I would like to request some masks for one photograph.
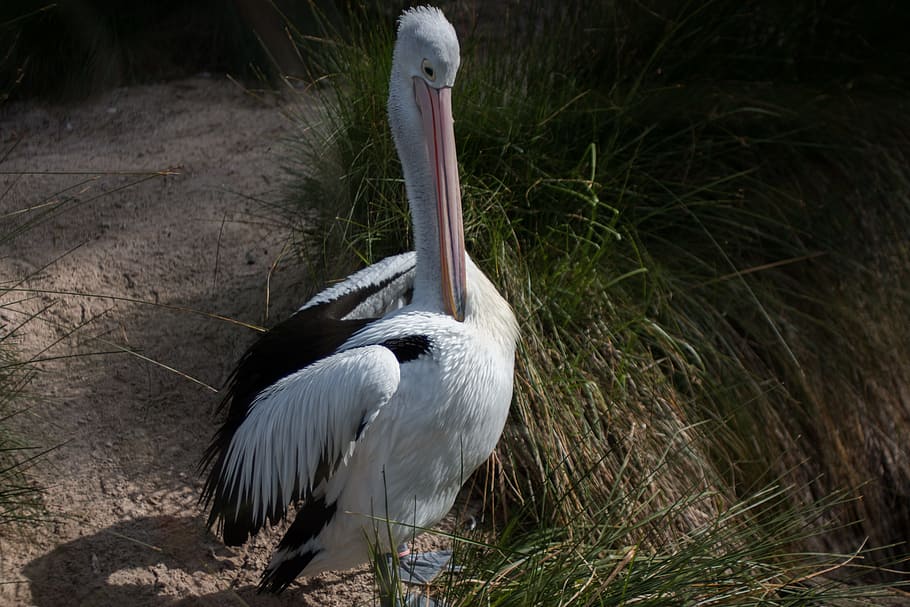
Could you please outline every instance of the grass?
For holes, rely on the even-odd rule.
[[[85,354],[58,354],[56,348],[98,317],[91,317],[72,327],[57,323],[46,312],[60,302],[50,298],[65,295],[109,298],[109,296],[36,288],[28,282],[39,277],[71,249],[22,275],[7,274],[0,278],[0,536],[29,526],[48,522],[48,514],[43,503],[44,491],[28,471],[58,445],[33,445],[35,432],[28,432],[32,439],[23,439],[25,424],[16,417],[29,415],[29,407],[44,400],[44,396],[30,391],[31,381],[43,364]],[[0,243],[13,252],[17,243],[35,235],[30,231],[41,223],[64,217],[78,208],[148,180],[172,174],[172,170],[103,172],[81,171],[45,171],[11,170],[4,164],[21,141],[21,137],[12,137],[0,151],[0,173],[4,178],[4,190],[0,192],[0,203],[4,203],[0,229]],[[58,336],[45,343],[29,346],[31,351],[23,354],[22,341],[36,323],[47,323],[55,327]],[[165,368],[197,383],[201,382],[119,345],[100,338],[95,338],[108,350],[88,353],[99,354],[128,353]],[[33,191],[35,184],[49,193],[33,196],[28,206],[17,207],[17,191]],[[96,183],[108,176],[117,176],[121,181],[97,187]],[[150,303],[131,299],[131,303]]]
[[[887,596],[885,588],[853,587],[831,581],[825,575],[846,567],[859,555],[843,555],[832,564],[834,557],[788,552],[787,542],[813,534],[811,527],[780,508],[787,495],[782,488],[769,488],[675,537],[660,550],[646,548],[648,529],[677,517],[676,511],[713,498],[710,494],[694,494],[662,509],[644,506],[648,514],[635,524],[619,523],[618,514],[629,514],[629,508],[642,508],[644,501],[630,507],[628,496],[618,496],[567,527],[543,527],[531,532],[514,532],[516,527],[507,527],[492,546],[483,546],[484,556],[463,549],[462,560],[473,564],[446,589],[448,604],[473,605],[623,604],[662,605],[672,604],[755,605],[811,604],[814,599],[826,601]],[[814,504],[811,514],[820,514],[831,502]]]
[[[15,353],[16,349],[11,340],[16,328],[3,327],[3,334],[0,338],[0,534],[6,534],[19,527],[36,523],[44,517],[44,509],[42,499],[43,491],[28,478],[27,470],[44,452],[24,443],[9,426],[11,419],[25,411],[21,396],[31,377],[31,366],[16,359]]]
[[[46,451],[28,444],[14,429],[13,418],[28,413],[25,394],[35,370],[32,360],[23,360],[19,352],[18,341],[22,333],[29,330],[31,324],[42,312],[22,315],[21,305],[33,297],[18,290],[22,284],[5,275],[0,283],[0,393],[0,534],[5,535],[22,527],[32,525],[44,519],[43,489],[34,483],[28,475],[28,470]],[[0,235],[0,242],[12,241],[19,230],[7,225]],[[5,157],[4,153],[0,158],[0,167]],[[1,203],[6,194],[0,194]]]
[[[32,481],[27,472],[31,465],[43,455],[46,451],[28,444],[13,429],[12,419],[27,412],[24,395],[35,369],[30,361],[21,359],[17,344],[20,334],[28,329],[36,315],[21,316],[17,307],[30,297],[18,291],[19,284],[9,276],[4,276],[0,281],[0,385],[0,534],[5,535],[44,519],[43,489]],[[0,242],[11,242],[19,233],[22,226],[11,227],[7,224],[0,233]],[[0,85],[0,108],[8,98],[11,85],[4,83]],[[6,149],[0,150],[0,168],[15,146],[15,142]],[[8,190],[0,194],[0,203],[9,194]],[[0,30],[11,25],[0,21]],[[0,68],[4,60],[0,58]]]
[[[462,66],[454,96],[468,248],[513,304],[522,328],[512,415],[496,457],[474,486],[500,539],[484,551],[480,586],[456,585],[462,604],[668,604],[803,604],[871,593],[872,587],[842,587],[830,579],[904,581],[910,523],[904,507],[910,464],[902,439],[909,431],[906,322],[910,183],[905,59],[890,26],[838,4],[824,11],[801,7],[794,15],[719,2],[587,3],[563,11],[543,3],[521,15],[499,14],[498,26],[465,33],[465,6],[450,7],[462,35]],[[321,201],[327,221],[324,257],[334,275],[404,248],[409,228],[402,184],[384,113],[393,31],[355,17],[346,41],[322,45],[328,75],[311,90],[324,112],[306,119],[300,152],[300,201]]]

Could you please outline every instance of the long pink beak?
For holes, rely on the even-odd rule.
[[[464,236],[459,179],[454,134],[450,87],[432,88],[422,78],[415,78],[415,92],[422,119],[423,131],[435,183],[442,283],[442,297],[447,313],[459,321],[464,321],[466,292],[466,269]]]

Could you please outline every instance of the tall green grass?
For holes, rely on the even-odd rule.
[[[474,489],[506,545],[532,544],[531,557],[490,565],[490,584],[474,590],[493,604],[556,604],[588,572],[604,587],[587,588],[579,604],[623,603],[793,604],[842,590],[812,575],[827,568],[809,552],[853,554],[863,546],[877,548],[819,577],[849,577],[906,556],[910,525],[906,504],[910,467],[903,437],[910,434],[906,276],[910,254],[910,183],[905,74],[891,73],[893,57],[875,64],[880,73],[858,70],[856,60],[876,56],[868,47],[841,52],[849,42],[891,48],[892,36],[869,41],[874,24],[838,21],[854,14],[853,8],[811,9],[742,9],[737,2],[615,2],[559,6],[543,3],[513,16],[504,7],[495,24],[462,36],[463,65],[453,94],[469,251],[514,305],[522,330],[512,414],[497,455]],[[345,37],[319,47],[329,74],[310,90],[321,110],[308,118],[301,142],[300,197],[306,206],[324,205],[327,237],[323,252],[337,273],[407,247],[409,227],[400,170],[384,116],[393,27],[355,17]],[[639,569],[620,565],[632,546]],[[456,4],[450,12],[463,27],[465,7]]]

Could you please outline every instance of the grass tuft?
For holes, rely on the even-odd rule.
[[[876,20],[856,19],[855,8],[801,9],[798,16],[717,0],[707,2],[585,3],[562,9],[543,2],[517,15],[502,7],[491,25],[462,36],[463,63],[454,97],[468,249],[514,306],[522,331],[512,414],[490,475],[475,484],[500,537],[473,597],[495,604],[552,604],[578,590],[577,604],[697,602],[724,604],[803,604],[877,591],[845,588],[830,579],[904,579],[907,570],[878,568],[906,557],[910,525],[905,504],[910,468],[902,437],[909,433],[907,291],[900,287],[910,262],[910,171],[907,164],[906,75],[873,51],[897,44],[896,34]],[[325,212],[325,258],[335,275],[405,248],[409,229],[403,186],[385,115],[393,21],[366,24],[355,15],[346,37],[320,47],[330,72],[309,90],[320,111],[306,118],[300,149],[300,200]],[[856,57],[867,58],[877,71],[859,72]],[[826,51],[861,42],[854,55]],[[837,567],[862,556],[863,568]]]

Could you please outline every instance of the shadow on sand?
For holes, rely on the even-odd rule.
[[[200,517],[148,516],[120,522],[96,533],[62,544],[50,552],[30,562],[22,571],[30,586],[32,604],[38,607],[108,607],[178,607],[231,605],[298,606],[325,605],[325,599],[339,591],[335,582],[317,578],[303,581],[278,596],[257,593],[255,583],[260,567],[228,549],[206,529]],[[351,580],[350,574],[342,575],[336,580],[346,586]]]
[[[230,589],[200,595],[200,572],[207,578],[218,571],[235,566],[226,557],[226,552],[205,529],[197,517],[152,516],[123,521],[101,531],[61,545],[47,554],[30,562],[23,571],[30,584],[33,604],[40,607],[56,607],[62,604],[85,606],[117,605],[142,606],[175,606],[240,604],[236,594],[255,594],[254,587],[236,592]],[[190,593],[198,596],[185,598]]]

